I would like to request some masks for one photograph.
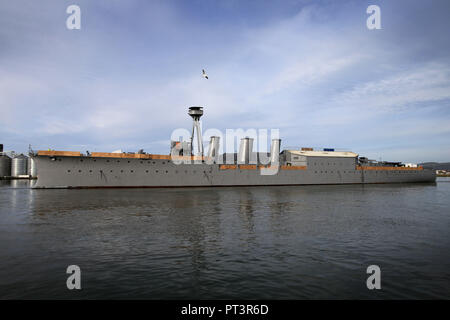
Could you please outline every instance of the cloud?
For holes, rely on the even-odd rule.
[[[168,140],[173,129],[191,126],[186,107],[194,105],[205,105],[204,128],[279,128],[284,145],[340,145],[356,151],[366,149],[369,143],[382,154],[394,145],[400,148],[407,135],[421,135],[436,140],[450,137],[449,131],[437,129],[449,119],[450,65],[448,57],[449,42],[436,34],[436,30],[450,23],[441,19],[439,4],[435,7],[408,2],[382,4],[383,30],[369,32],[365,26],[366,15],[364,2],[345,1],[333,4],[326,1],[280,2],[275,5],[258,5],[258,9],[252,11],[253,5],[239,2],[208,4],[209,15],[204,19],[198,19],[205,8],[197,2],[188,6],[177,2],[119,1],[80,1],[83,16],[82,29],[76,32],[65,30],[65,6],[63,2],[44,1],[23,10],[24,2],[17,1],[4,4],[0,16],[1,69],[0,76],[0,134],[14,143],[18,150],[30,144],[47,146],[53,142],[61,148],[77,145],[86,145],[97,150],[152,148],[151,152],[166,152],[168,148],[160,143]],[[420,28],[414,25],[409,27],[410,17],[416,17],[420,10],[426,10],[427,24]],[[211,78],[207,81],[201,77],[203,67]],[[421,141],[410,150],[419,150],[427,141]],[[442,161],[448,155],[442,152]]]
[[[0,122],[1,126],[6,127],[14,131],[14,128],[10,125],[21,116],[25,116],[23,106],[32,102],[36,97],[49,92],[49,88],[47,86],[36,79],[25,74],[19,74],[2,69],[0,72],[3,75],[0,78],[0,107],[1,113]]]
[[[372,118],[377,120],[381,116],[388,114],[415,112],[416,109],[428,108],[436,105],[436,102],[445,101],[450,99],[450,69],[448,65],[429,63],[424,66],[422,65],[417,66],[410,70],[399,72],[394,75],[390,72],[389,75],[378,80],[370,81],[355,85],[337,94],[330,99],[330,103],[325,104],[324,108],[318,112],[317,119],[322,125],[343,124],[349,124],[355,121],[361,121]],[[324,117],[327,113],[328,117]]]
[[[311,59],[307,59],[299,61],[290,66],[287,67],[275,76],[273,80],[269,82],[269,84],[266,90],[266,94],[272,94],[280,90],[289,88],[293,85],[297,85],[308,86],[316,84],[323,79],[327,79],[329,75],[342,70],[342,69],[352,65],[355,59],[354,57],[331,58],[327,59],[323,57],[314,57]]]
[[[417,67],[412,70],[384,78],[380,80],[367,82],[356,86],[351,90],[340,95],[336,99],[339,104],[357,104],[363,101],[368,101],[370,107],[401,107],[413,103],[442,100],[450,98],[450,70],[449,66],[432,63]]]

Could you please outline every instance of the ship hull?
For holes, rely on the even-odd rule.
[[[223,166],[216,164],[176,164],[169,160],[155,159],[134,159],[94,157],[48,156],[35,156],[37,170],[37,181],[34,188],[70,188],[143,187],[213,187],[236,186],[266,186],[289,185],[346,184],[399,183],[428,182],[434,182],[436,177],[434,171],[414,168],[401,168],[389,170],[364,170],[355,166],[354,168],[328,168],[328,170],[319,170],[306,167],[297,169],[281,167],[273,172],[265,172],[274,174],[263,174],[258,166]]]

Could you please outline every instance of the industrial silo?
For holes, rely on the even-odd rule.
[[[11,174],[11,158],[8,156],[4,154],[0,154],[0,177],[4,177],[12,175]]]
[[[27,170],[28,158],[22,154],[17,156],[16,156],[12,159],[11,168],[11,176],[16,177],[22,175],[27,175]]]
[[[28,165],[27,163],[28,175],[31,177],[36,177],[37,175],[37,171],[35,161],[32,157],[28,157]]]

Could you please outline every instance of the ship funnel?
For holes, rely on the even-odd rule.
[[[212,158],[217,159],[219,151],[219,149],[220,137],[216,136],[211,136],[210,141],[209,148],[207,156],[210,158]]]
[[[193,119],[193,123],[191,139],[191,154],[195,155],[194,154],[193,149],[193,144],[195,129],[197,129],[197,135],[198,151],[198,155],[203,156],[203,146],[201,128],[200,119],[203,114],[203,107],[195,106],[189,108],[189,112],[188,113]]]
[[[246,137],[242,139],[241,138],[240,146],[238,154],[238,159],[237,159],[239,164],[248,164],[252,158],[253,141],[254,139],[252,138]]]
[[[279,159],[280,149],[281,139],[272,139],[271,150],[270,159],[270,163],[278,165],[279,163]]]

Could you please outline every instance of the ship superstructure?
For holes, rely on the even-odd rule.
[[[169,155],[148,154],[142,151],[135,153],[108,153],[94,152],[87,154],[70,151],[38,151],[33,157],[36,163],[38,180],[34,188],[84,188],[107,187],[189,187],[250,186],[332,184],[398,183],[407,182],[435,182],[435,172],[421,167],[407,167],[399,162],[378,162],[362,157],[355,153],[331,149],[315,150],[308,148],[280,151],[281,139],[272,139],[270,153],[253,152],[253,139],[248,137],[241,139],[238,152],[219,154],[220,137],[211,137],[208,153],[204,155],[199,118],[203,115],[203,107],[190,107],[189,114],[193,119],[192,135],[190,141],[172,141]],[[194,137],[197,132],[197,154],[194,154]]]

